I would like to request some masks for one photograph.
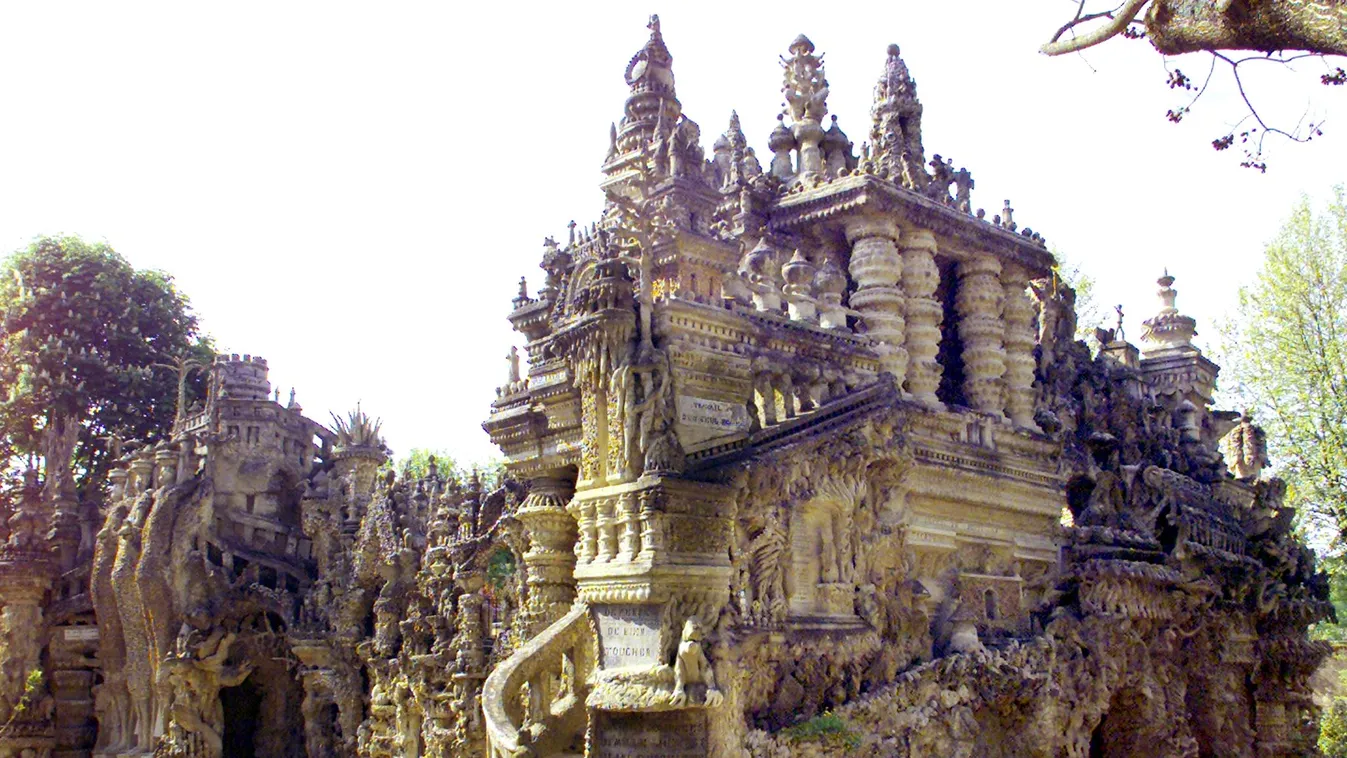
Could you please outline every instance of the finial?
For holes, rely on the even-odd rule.
[[[527,287],[527,278],[521,275],[519,282],[518,298],[522,300],[527,300],[529,297]]]
[[[296,391],[293,386],[290,390],[288,407],[292,408],[296,407]]]
[[[782,89],[793,123],[798,124],[811,121],[817,124],[827,113],[826,99],[829,91],[829,85],[826,79],[822,56],[814,55],[815,46],[802,33],[791,43],[789,50],[791,57],[781,59],[784,70],[784,84]]]
[[[651,30],[653,36],[658,36],[661,34],[660,25],[660,20],[658,14],[652,14],[646,27]]]
[[[1157,315],[1143,322],[1143,341],[1153,344],[1155,349],[1185,347],[1190,346],[1192,337],[1196,335],[1196,321],[1191,317],[1180,314],[1175,304],[1178,291],[1172,288],[1175,279],[1165,268],[1164,275],[1156,281],[1160,286],[1157,295],[1161,301],[1162,307]]]
[[[568,246],[573,246],[576,241],[575,231],[577,226],[576,222],[572,219],[568,224],[569,239],[568,240]]]

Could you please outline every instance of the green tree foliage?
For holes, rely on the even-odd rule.
[[[1328,708],[1322,713],[1320,725],[1320,734],[1318,746],[1325,758],[1347,758],[1347,698],[1334,698]]]
[[[439,476],[447,478],[452,478],[466,486],[473,472],[477,472],[484,490],[490,490],[500,485],[504,477],[504,468],[499,460],[491,460],[464,465],[460,465],[455,457],[447,451],[424,448],[412,448],[407,455],[398,459],[391,465],[398,471],[411,478],[422,478],[428,474],[430,460],[434,458]]]
[[[1315,537],[1322,534],[1338,552],[1347,533],[1347,199],[1339,186],[1325,209],[1318,214],[1303,197],[1275,239],[1267,246],[1264,261],[1253,283],[1240,289],[1236,318],[1222,325],[1223,383],[1228,391],[1248,408],[1268,432],[1269,452],[1278,474],[1288,482],[1288,501],[1302,510]]]
[[[413,479],[422,478],[428,475],[431,461],[433,458],[439,475],[445,479],[454,478],[464,481],[463,474],[452,455],[443,450],[434,450],[426,448],[412,448],[405,457],[398,459],[393,465],[396,470]]]
[[[185,296],[176,290],[170,277],[160,272],[137,270],[105,243],[87,243],[77,237],[42,237],[5,259],[0,278],[0,460],[11,474],[18,467],[42,462],[44,432],[59,418],[80,426],[72,463],[77,486],[83,493],[100,484],[112,461],[109,437],[150,442],[169,432],[176,410],[178,372],[172,365],[185,356],[208,362],[212,353],[209,344],[198,335],[198,323]],[[202,380],[198,375],[189,385],[189,399],[200,393]]]
[[[1058,250],[1052,250],[1057,263],[1053,270],[1058,277],[1075,291],[1075,309],[1077,317],[1076,339],[1084,340],[1093,335],[1095,328],[1107,326],[1107,319],[1096,298],[1095,291],[1095,280],[1077,263]]]

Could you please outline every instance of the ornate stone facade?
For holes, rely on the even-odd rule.
[[[1332,613],[1312,553],[1294,539],[1280,481],[1261,478],[1266,444],[1251,420],[1210,407],[1218,368],[1191,344],[1195,322],[1179,313],[1168,274],[1141,350],[1105,331],[1097,356],[1075,338],[1074,294],[1057,279],[1042,237],[1016,224],[1009,203],[991,220],[971,205],[972,175],[937,154],[926,164],[916,83],[892,45],[876,88],[871,141],[858,154],[828,109],[824,57],[801,35],[782,58],[786,110],[768,140],[770,166],[762,167],[734,115],[707,155],[675,92],[672,56],[653,17],[648,40],[625,69],[630,92],[603,164],[603,216],[543,248],[544,285],[534,298],[523,284],[508,317],[523,339],[484,426],[505,454],[507,477],[495,490],[430,471],[417,476],[390,471],[378,424],[358,410],[327,428],[271,395],[264,359],[223,355],[211,366],[207,402],[181,412],[166,441],[125,452],[103,503],[75,503],[61,471],[33,476],[4,526],[0,560],[0,756],[322,757],[509,756],[1294,756],[1312,754],[1316,719],[1306,682],[1326,650],[1308,641],[1306,627]],[[829,710],[849,726],[848,739],[814,740],[789,727]]]

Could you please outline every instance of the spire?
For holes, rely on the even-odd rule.
[[[929,181],[924,167],[924,151],[921,132],[922,107],[917,97],[916,85],[900,55],[899,46],[891,43],[883,72],[876,86],[872,111],[873,125],[870,137],[874,150],[873,161],[878,172],[910,189],[921,191]]]
[[[672,67],[672,57],[663,40],[658,16],[653,14],[647,27],[650,31],[649,41],[630,59],[623,76],[630,89],[630,94],[626,102],[623,119],[617,130],[619,152],[624,152],[639,146],[636,135],[647,141],[658,136],[657,131],[671,131],[681,116],[681,105],[676,98],[675,83]]]
[[[1165,274],[1156,282],[1161,286],[1157,293],[1161,301],[1162,307],[1157,315],[1144,321],[1142,339],[1154,350],[1173,348],[1190,347],[1192,337],[1196,334],[1195,319],[1181,314],[1175,305],[1177,290],[1172,288],[1175,278],[1169,275],[1166,268]]]
[[[729,126],[724,135],[732,149],[741,149],[745,148],[747,144],[745,135],[740,124],[740,119],[736,111],[732,110]]]
[[[747,142],[736,111],[732,111],[728,129],[716,139],[713,145],[713,160],[716,182],[715,186],[721,188],[731,184],[737,185],[739,179],[743,176]]]
[[[651,31],[650,38],[644,47],[633,56],[626,69],[625,78],[633,93],[643,91],[658,92],[674,96],[674,77],[671,69],[672,57],[663,40],[658,15],[652,15],[647,26]]]
[[[826,79],[822,55],[814,55],[815,45],[802,33],[789,46],[790,57],[783,57],[784,81],[782,89],[785,98],[786,112],[791,118],[790,132],[794,139],[799,153],[798,173],[801,179],[816,175],[823,171],[823,154],[820,146],[824,133],[821,122],[828,112],[826,100],[829,92],[829,85]]]

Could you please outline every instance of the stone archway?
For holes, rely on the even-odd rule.
[[[1115,691],[1106,709],[1091,734],[1088,758],[1138,758],[1142,756],[1161,758],[1168,755],[1169,737],[1174,728],[1173,719],[1183,719],[1183,713],[1166,714],[1162,693],[1152,692],[1143,684],[1125,686]]]

